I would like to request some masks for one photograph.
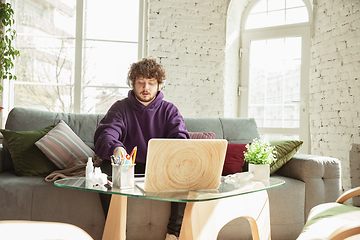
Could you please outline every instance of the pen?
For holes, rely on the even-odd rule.
[[[136,155],[137,151],[137,147],[136,145],[133,151],[134,152],[132,156],[132,164],[136,163],[135,162]]]
[[[123,164],[125,160],[124,156],[122,152],[120,152],[121,154],[121,161],[120,159],[119,164]]]
[[[132,151],[130,155],[130,159],[133,159],[133,156],[136,150],[137,150],[137,146],[135,146]]]
[[[114,155],[111,155],[110,158],[112,164],[116,163],[116,160]]]
[[[131,164],[130,157],[130,156],[128,153],[126,156],[125,164]]]

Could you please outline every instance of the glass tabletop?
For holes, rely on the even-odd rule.
[[[196,202],[214,200],[229,197],[265,190],[283,185],[286,181],[272,177],[267,181],[244,181],[228,182],[223,176],[221,179],[221,183],[218,189],[214,190],[201,190],[179,191],[153,192],[144,192],[140,187],[144,180],[144,177],[138,176],[135,179],[135,188],[125,189],[113,188],[107,185],[99,187],[100,186],[87,186],[85,177],[78,177],[61,179],[54,182],[55,185],[61,187],[90,191],[108,194],[115,194],[127,196],[174,202]]]

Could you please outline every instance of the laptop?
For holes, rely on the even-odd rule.
[[[223,168],[227,147],[227,140],[223,139],[151,139],[148,143],[147,157],[144,182],[136,181],[136,185],[141,191],[148,192],[175,191],[202,190],[209,190],[218,189]]]

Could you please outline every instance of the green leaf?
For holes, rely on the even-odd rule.
[[[258,139],[254,139],[251,145],[249,144],[246,145],[247,151],[248,152],[244,152],[245,160],[247,162],[255,164],[270,164],[273,160],[274,162],[274,147],[271,146],[270,143],[263,141],[265,140]]]
[[[12,44],[16,37],[16,33],[15,29],[10,28],[15,22],[14,15],[14,11],[10,3],[4,3],[0,2],[0,21],[3,27],[0,31],[0,78],[5,79],[17,79],[16,76],[11,73],[11,70],[14,66],[15,58],[19,56],[20,52],[13,47]],[[2,91],[3,87],[0,84],[0,90]]]

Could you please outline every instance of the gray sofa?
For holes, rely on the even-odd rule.
[[[56,187],[53,183],[45,182],[44,176],[18,177],[14,173],[11,157],[4,141],[0,151],[0,220],[33,220],[63,222],[76,225],[88,232],[94,239],[101,239],[105,219],[98,193]],[[286,181],[285,185],[269,190],[272,239],[277,240],[287,240],[296,239],[303,227],[309,210],[314,206],[321,203],[335,201],[341,192],[340,179],[340,161],[334,158],[308,155],[298,153],[272,176]],[[57,124],[62,118],[72,129],[89,147],[93,148],[93,135],[98,123],[104,115],[90,114],[58,113],[21,108],[15,108],[9,114],[5,128],[17,131],[25,131],[41,129],[53,124]],[[136,198],[128,198],[127,239],[164,239],[170,210],[170,203],[166,202]],[[184,118],[189,132],[214,132],[217,138],[227,139],[231,143],[247,143],[260,136],[254,119],[234,118]],[[220,231],[218,239],[252,239],[249,225],[245,219],[239,218],[230,222]]]

